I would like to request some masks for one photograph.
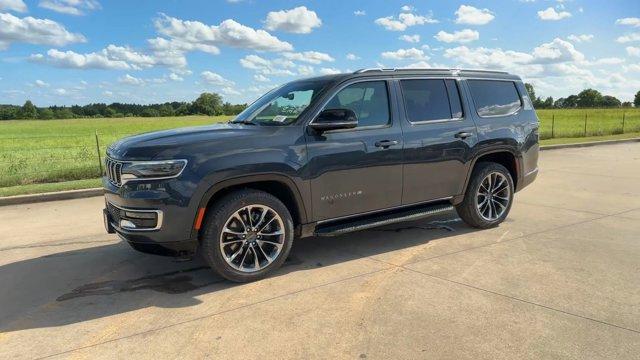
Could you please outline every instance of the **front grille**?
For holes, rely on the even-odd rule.
[[[118,187],[122,185],[121,175],[123,163],[119,161],[114,160],[106,156],[105,161],[105,172],[109,182]]]
[[[112,205],[112,204],[107,202],[107,210],[109,214],[116,224],[120,224],[121,215],[121,211],[122,211],[122,215],[124,215],[124,211]]]

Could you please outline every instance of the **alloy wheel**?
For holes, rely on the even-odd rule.
[[[220,234],[220,247],[224,260],[234,269],[239,271],[249,273],[258,271],[270,265],[280,254],[283,248],[285,237],[285,229],[283,219],[271,208],[264,205],[253,204],[239,209],[228,218]]]
[[[500,218],[508,208],[511,197],[511,191],[509,183],[505,175],[499,172],[490,172],[482,181],[478,189],[476,196],[476,205],[480,216],[487,221],[494,221]]]

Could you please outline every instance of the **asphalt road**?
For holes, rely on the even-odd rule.
[[[418,358],[519,359],[563,358],[584,359],[639,359],[640,347],[640,143],[541,152],[539,180],[517,195],[510,217],[498,228],[478,232],[464,225],[453,215],[326,239],[298,240],[286,265],[271,278],[241,286],[223,281],[199,262],[176,262],[171,259],[137,253],[111,235],[104,234],[101,216],[102,198],[94,198],[5,207],[0,207],[0,358],[207,358],[277,358],[414,359]]]

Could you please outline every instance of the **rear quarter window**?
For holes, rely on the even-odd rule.
[[[506,116],[515,113],[522,105],[521,99],[514,82],[510,81],[482,80],[468,80],[468,83],[476,110],[479,116],[483,117]]]

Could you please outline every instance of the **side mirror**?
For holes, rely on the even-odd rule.
[[[355,112],[349,109],[325,109],[309,124],[309,127],[320,133],[331,130],[346,129],[357,128],[358,122]]]

